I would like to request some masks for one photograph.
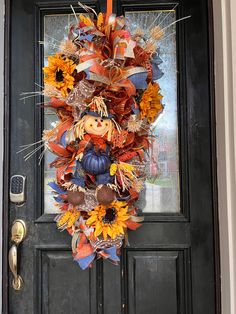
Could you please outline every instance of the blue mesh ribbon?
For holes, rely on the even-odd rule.
[[[94,254],[93,252],[92,254],[84,258],[78,259],[74,259],[74,261],[76,261],[78,263],[82,270],[84,270],[92,263],[96,256],[95,252]],[[114,245],[113,247],[102,250],[101,252],[103,252],[108,255],[107,259],[109,259],[114,262],[119,262],[120,260],[120,259],[117,255],[116,251],[116,247]],[[99,255],[99,252],[98,253]]]

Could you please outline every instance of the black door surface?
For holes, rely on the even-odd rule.
[[[70,7],[71,3],[77,12],[82,12],[76,1],[30,0],[10,0],[5,3],[7,8],[6,45],[5,163],[4,244],[4,313],[22,314],[51,313],[86,314],[90,313],[183,314],[217,314],[219,301],[217,295],[218,272],[215,174],[214,115],[212,69],[211,7],[207,0],[152,1],[128,0],[114,2],[114,13],[127,15],[130,29],[141,26],[147,31],[149,24],[166,26],[166,34],[160,45],[161,67],[164,75],[160,83],[164,97],[165,111],[156,126],[157,142],[152,150],[158,163],[153,165],[153,175],[147,182],[140,205],[145,219],[142,227],[129,235],[129,245],[122,251],[120,267],[103,260],[97,261],[91,269],[81,270],[71,257],[70,238],[66,232],[58,232],[54,220],[56,215],[46,182],[54,175],[47,167],[48,155],[45,162],[38,166],[39,151],[25,162],[22,154],[17,154],[21,146],[39,140],[44,126],[50,126],[55,116],[38,105],[43,101],[42,97],[27,98],[23,92],[39,91],[42,84],[42,68],[45,56],[52,52],[66,33],[67,28],[73,17]],[[10,230],[14,219],[24,219],[28,233],[19,248],[18,269],[23,281],[22,289],[16,292],[12,286],[12,275],[7,267],[8,251],[12,245]],[[27,202],[19,208],[9,201],[9,177],[16,174],[27,176]],[[97,11],[105,11],[105,1],[85,2]],[[174,21],[188,15],[192,17],[175,25]],[[38,43],[44,41],[44,46]]]

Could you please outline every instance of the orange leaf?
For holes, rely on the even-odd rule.
[[[66,131],[72,126],[73,120],[71,119],[67,119],[69,120],[66,120],[60,124],[57,128],[58,131],[57,136],[57,140],[60,141],[61,137],[64,133]]]
[[[92,254],[93,253],[93,249],[91,245],[89,244],[84,244],[78,251],[77,249],[77,253],[75,257],[77,259],[81,259],[86,257]]]
[[[77,249],[80,250],[82,248],[86,241],[86,237],[84,233],[81,233],[80,236],[80,240],[77,246]]]
[[[48,145],[51,151],[57,155],[63,157],[67,157],[71,156],[71,153],[67,150],[61,145],[60,144],[56,144],[53,142],[49,142]]]
[[[125,223],[128,229],[133,230],[135,230],[141,226],[141,224],[134,222],[130,220],[126,220],[128,221],[125,221]]]
[[[51,97],[50,105],[54,108],[66,107],[67,106],[66,102],[63,101],[54,97],[52,99]]]

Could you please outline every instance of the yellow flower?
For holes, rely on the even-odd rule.
[[[59,90],[61,91],[62,96],[66,97],[71,89],[73,88],[74,84],[74,77],[72,76],[74,71],[76,67],[76,64],[71,60],[67,58],[63,58],[61,54],[57,54],[54,56],[49,56],[48,59],[48,66],[43,68],[44,74],[45,75],[44,79],[44,83],[55,87]]]
[[[148,123],[153,123],[155,121],[157,114],[157,110],[155,108],[151,108],[148,112],[147,119],[148,117]]]
[[[147,118],[148,123],[153,123],[160,113],[162,112],[163,108],[161,101],[163,97],[159,92],[160,92],[160,88],[158,84],[159,83],[149,83],[148,87],[144,92],[140,103],[141,119]]]
[[[107,240],[107,236],[114,240],[118,236],[124,234],[124,231],[127,227],[125,223],[130,217],[128,213],[128,206],[126,202],[115,201],[108,205],[98,205],[94,210],[89,213],[90,217],[87,221],[86,224],[94,228],[94,236],[97,237],[102,234],[104,240]]]

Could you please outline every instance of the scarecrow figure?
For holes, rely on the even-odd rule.
[[[78,141],[78,148],[75,159],[76,159],[75,166],[71,182],[78,185],[77,191],[69,190],[68,193],[68,202],[74,205],[79,205],[84,202],[85,184],[85,179],[84,174],[94,175],[97,187],[96,192],[97,201],[101,204],[108,204],[115,200],[115,195],[114,186],[112,186],[114,178],[110,174],[110,170],[111,162],[109,154],[110,152],[110,144],[112,135],[115,125],[112,115],[102,116],[95,111],[85,111],[83,116],[66,135],[66,140],[67,144],[73,141]]]

